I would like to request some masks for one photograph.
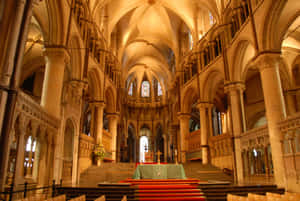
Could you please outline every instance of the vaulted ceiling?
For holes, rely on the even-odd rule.
[[[136,77],[140,83],[145,73],[150,80],[153,75],[157,79],[168,89],[167,85],[171,83],[173,77],[172,74],[169,61],[170,54],[174,54],[177,66],[180,62],[178,59],[183,47],[179,38],[183,38],[183,34],[190,34],[195,41],[198,40],[200,29],[200,24],[203,25],[205,20],[207,21],[209,12],[218,20],[221,6],[220,0],[161,0],[90,0],[89,3],[95,19],[99,19],[99,27],[103,25],[103,20],[107,20],[106,35],[111,46],[114,44],[116,50],[115,52],[122,66],[123,78],[125,81],[128,77]],[[112,35],[117,38],[113,40]],[[205,30],[201,30],[201,35]],[[189,41],[183,41],[186,43]],[[134,76],[129,75],[136,74]]]

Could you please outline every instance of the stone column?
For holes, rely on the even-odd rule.
[[[97,128],[96,139],[96,144],[102,145],[100,144],[102,144],[103,128],[103,114],[104,108],[105,106],[104,101],[94,101],[90,103],[93,104],[97,109],[96,108],[97,118],[97,126],[96,124]]]
[[[235,164],[236,172],[236,179],[238,183],[239,183],[243,182],[244,178],[243,172],[243,168],[241,148],[241,142],[240,135],[242,134],[244,126],[243,125],[243,108],[242,110],[243,105],[241,100],[243,91],[245,89],[243,84],[241,83],[227,83],[225,86],[225,92],[228,93],[230,99],[231,117],[232,124],[233,128],[232,132],[234,141],[235,160],[236,166]]]
[[[111,147],[112,155],[112,159],[115,163],[116,161],[116,154],[117,146],[116,148],[117,142],[117,128],[119,115],[115,113],[113,114],[106,115],[109,120],[109,130],[112,136]]]
[[[264,96],[266,111],[266,116],[268,120],[268,125],[269,135],[272,152],[272,156],[274,168],[274,176],[276,184],[280,187],[284,187],[286,182],[285,178],[284,163],[282,155],[283,155],[282,144],[283,136],[278,125],[278,123],[286,117],[286,113],[283,93],[281,83],[279,71],[279,67],[281,59],[279,54],[262,54],[255,60],[255,64],[259,69],[261,77],[262,85]]]
[[[47,47],[44,52],[44,55],[46,59],[46,66],[44,78],[43,88],[41,100],[41,106],[45,108],[47,112],[55,117],[59,118],[61,109],[61,96],[62,92],[64,75],[64,71],[66,64],[69,60],[69,56],[65,49],[61,48],[57,48]]]
[[[186,160],[187,144],[186,139],[185,139],[189,132],[189,124],[190,114],[184,113],[180,113],[179,112],[178,117],[180,121],[180,132],[179,137],[180,151],[179,156],[180,154],[180,162],[185,164]]]
[[[200,113],[201,138],[202,156],[202,164],[208,164],[208,137],[209,135],[208,122],[209,124],[208,119],[209,119],[207,113],[208,108],[209,110],[209,106],[210,104],[202,102],[201,102],[197,105]]]

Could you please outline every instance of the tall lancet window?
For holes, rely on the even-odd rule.
[[[133,94],[133,83],[131,81],[129,88],[128,95],[132,96]]]
[[[214,18],[211,12],[209,12],[209,19],[210,25],[213,25],[214,23]]]
[[[157,94],[158,96],[162,96],[162,89],[159,81],[158,83]]]
[[[149,81],[144,81],[142,82],[141,91],[141,96],[144,97],[150,97],[150,85]]]
[[[191,50],[193,47],[193,42],[194,44],[193,37],[190,31],[189,32],[188,34],[189,38],[189,49]]]

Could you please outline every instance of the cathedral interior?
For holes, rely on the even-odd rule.
[[[292,192],[300,193],[300,0],[98,0],[1,0],[0,5],[0,78],[0,192],[13,183],[16,187],[26,181],[35,183],[39,186],[51,184],[53,180],[76,185],[80,184],[81,176],[86,170],[100,162],[104,169],[109,164],[140,163],[159,160],[165,163],[190,163],[209,164],[232,173],[236,184],[249,182],[267,181]],[[94,154],[103,154],[100,161]]]

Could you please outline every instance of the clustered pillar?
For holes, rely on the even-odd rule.
[[[281,83],[279,71],[279,66],[282,60],[279,54],[263,54],[258,57],[255,62],[256,66],[258,67],[260,72],[263,90],[266,109],[266,116],[268,120],[269,140],[270,138],[271,149],[274,168],[274,176],[276,184],[280,187],[285,187],[285,176],[282,145],[283,136],[278,125],[279,122],[283,120],[286,116],[286,112],[283,93]]]
[[[179,152],[180,158],[180,162],[185,163],[186,161],[187,142],[187,140],[185,139],[189,132],[189,124],[190,114],[183,113],[179,113],[180,127],[180,148]]]
[[[61,97],[63,85],[64,73],[65,67],[67,62],[69,62],[69,56],[64,48],[55,48],[49,47],[44,50],[44,55],[46,59],[46,67],[43,86],[43,90],[41,100],[41,106],[45,108],[47,112],[57,118],[61,117],[60,116],[61,104]]]
[[[117,141],[117,132],[118,118],[119,118],[118,114],[109,114],[110,115],[107,115],[108,120],[109,118],[109,130],[112,136],[111,147],[112,155],[112,159],[115,163],[116,161],[116,157]]]
[[[211,113],[212,104],[210,104],[206,102],[200,102],[198,105],[198,106],[200,113],[200,120],[201,134],[201,138],[202,156],[202,163],[204,164],[208,164],[209,160],[208,159],[208,151],[209,153],[208,146],[208,140],[209,134],[211,129],[209,128],[211,124],[208,122],[211,121],[211,117],[208,116],[212,114]]]
[[[104,101],[96,101],[92,103],[97,107],[97,127],[96,140],[96,144],[100,145],[102,144],[103,128],[103,116],[104,108],[105,106]]]

